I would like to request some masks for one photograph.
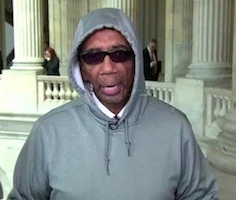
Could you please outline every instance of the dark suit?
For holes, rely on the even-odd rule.
[[[156,73],[153,72],[153,68],[150,67],[151,60],[148,49],[147,50],[147,46],[144,50],[143,48],[143,52],[144,66],[144,72],[145,80],[156,80],[154,81],[158,80],[158,76],[161,70],[161,62],[159,61],[157,61],[157,69]],[[157,52],[155,49],[154,53],[156,57],[157,60]]]
[[[2,73],[3,65],[3,61],[1,51],[0,49],[0,75]]]
[[[3,191],[2,186],[0,181],[0,199],[4,198],[3,197]]]

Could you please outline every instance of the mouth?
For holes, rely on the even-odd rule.
[[[105,86],[102,87],[102,90],[105,95],[109,95],[110,96],[118,94],[121,90],[122,88],[121,89],[122,86],[118,84],[117,85]]]

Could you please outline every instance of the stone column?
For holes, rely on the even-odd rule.
[[[193,54],[192,63],[189,67],[189,70],[185,77],[191,78],[208,79],[227,78],[231,77],[231,54],[232,26],[233,0],[194,0],[193,33]]]
[[[89,4],[89,10],[91,11],[98,8],[109,7],[117,8],[120,9],[130,17],[132,22],[133,22],[136,27],[138,24],[138,20],[137,22],[139,12],[137,12],[138,2],[137,0],[118,0],[120,1],[114,0],[108,0],[98,1],[88,0]]]
[[[151,0],[147,1],[139,2],[140,3],[140,7],[139,9],[142,15],[142,19],[138,19],[140,20],[139,23],[143,23],[143,24],[139,26],[142,26],[142,30],[140,31],[142,36],[144,46],[146,46],[150,40],[151,39],[153,38],[158,39],[157,37],[158,25],[159,20],[158,17],[158,1],[154,0]]]
[[[48,3],[49,13],[48,11],[49,19],[49,44],[56,52],[60,60],[60,71],[61,75],[67,75],[68,61],[72,46],[73,39],[75,30],[79,20],[84,14],[88,12],[88,5],[87,1],[81,0],[83,1],[73,0],[68,1],[66,0],[49,0]]]
[[[43,23],[42,18],[43,20],[42,13],[42,0],[18,0],[13,2],[14,32],[14,41],[15,57],[13,61],[13,65],[10,69],[23,70],[40,70],[42,69],[41,65],[43,61],[42,53],[43,37]]]
[[[233,58],[232,67],[233,65],[232,82],[232,89],[233,93],[232,100],[232,107],[226,114],[226,115],[218,119],[217,122],[218,126],[221,128],[222,132],[218,136],[218,146],[213,147],[209,149],[208,154],[208,158],[214,170],[219,183],[221,194],[220,199],[234,199],[236,196],[235,184],[236,182],[236,12],[234,12],[234,24],[233,47],[233,53],[232,51]],[[236,4],[234,4],[234,11],[236,11]]]
[[[43,37],[42,8],[42,0],[19,0],[13,1],[14,35],[14,41],[15,57],[13,61],[13,64],[10,70],[3,70],[1,82],[0,87],[0,108],[1,112],[9,113],[33,113],[37,112],[38,107],[38,87],[37,76],[43,72],[43,67],[41,66],[43,61],[42,53]]]
[[[166,21],[165,46],[165,82],[174,82],[176,77],[184,77],[188,69],[189,64],[191,64],[192,58],[192,33],[193,11],[193,0],[176,0],[174,1],[170,0],[166,0]]]
[[[174,37],[173,39],[174,27],[174,14],[173,10],[174,6],[173,4],[173,0],[166,0],[166,8],[165,27],[165,82],[173,82],[173,70],[174,52],[173,43]]]
[[[5,57],[6,59],[5,46],[5,1],[0,1],[0,28],[1,26],[0,31],[0,49],[3,61],[3,65],[5,66],[6,65],[6,61]]]
[[[175,50],[174,59],[174,70],[173,74],[174,78],[177,77],[183,77],[187,73],[188,67],[191,63],[192,59],[192,38],[193,10],[193,0],[177,0],[175,3],[176,7],[175,8],[175,14],[174,21],[175,19],[174,28],[174,46]]]

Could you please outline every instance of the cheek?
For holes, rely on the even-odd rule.
[[[87,75],[84,69],[81,67],[81,75],[83,80],[86,81],[87,81]]]
[[[93,68],[81,68],[81,72],[82,78],[83,80],[91,83],[95,82],[97,79],[97,73],[98,75],[97,69]]]

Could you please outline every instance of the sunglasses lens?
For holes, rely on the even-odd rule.
[[[113,62],[125,62],[131,59],[133,55],[132,51],[126,50],[116,50],[116,51],[109,53],[110,57]]]
[[[86,53],[81,55],[82,58],[84,62],[88,64],[95,65],[101,63],[102,63],[103,60],[105,56],[105,53],[103,52],[89,52],[91,53]]]
[[[133,52],[129,50],[113,50],[115,51],[107,52],[90,52],[82,54],[81,53],[81,57],[85,63],[92,65],[96,65],[102,63],[106,55],[109,55],[110,59],[114,62],[125,62],[129,60],[133,57]]]

